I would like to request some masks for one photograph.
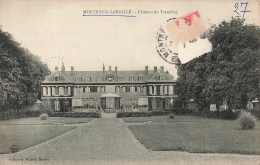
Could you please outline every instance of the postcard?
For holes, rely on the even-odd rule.
[[[260,125],[259,120],[260,74],[260,29],[260,0],[254,0],[164,0],[158,1],[138,0],[96,0],[0,0],[0,165],[33,164],[237,164],[260,164]]]

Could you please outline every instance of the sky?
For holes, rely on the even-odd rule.
[[[155,66],[162,66],[177,78],[175,65],[168,63],[161,58],[157,52],[156,47],[156,38],[158,30],[168,20],[172,18],[178,18],[188,13],[199,11],[204,23],[207,28],[213,24],[217,24],[224,20],[228,20],[233,16],[238,16],[235,12],[235,4],[238,3],[238,7],[237,11],[242,14],[243,5],[241,8],[241,0],[225,0],[215,1],[211,0],[205,1],[188,1],[174,0],[150,1],[144,0],[122,1],[116,0],[112,1],[102,0],[98,1],[64,0],[66,1],[50,0],[0,0],[0,24],[3,30],[10,33],[22,46],[28,49],[34,54],[40,57],[44,63],[48,64],[51,71],[54,71],[55,66],[61,68],[62,58],[66,67],[66,70],[70,70],[70,66],[74,66],[75,70],[102,70],[103,62],[107,68],[118,66],[118,70],[143,70],[147,64],[151,70]],[[83,10],[132,10],[134,17],[88,16],[83,16]],[[245,13],[246,23],[260,25],[260,2],[257,0],[247,0],[248,4],[246,9],[252,11]],[[172,13],[167,14],[163,13],[155,14],[150,13],[155,10],[172,11]],[[184,52],[189,56],[194,54],[193,49]]]

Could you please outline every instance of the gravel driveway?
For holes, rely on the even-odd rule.
[[[149,151],[137,140],[128,128],[126,123],[110,114],[101,118],[92,120],[90,123],[79,125],[77,129],[73,130],[62,135],[33,147],[24,150],[14,154],[4,155],[0,155],[0,165],[5,164],[244,164],[254,164],[258,165],[260,162],[260,156],[252,155],[224,154],[200,154],[183,152],[169,151]]]

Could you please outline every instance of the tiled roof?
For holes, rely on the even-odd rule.
[[[105,81],[106,76],[112,76],[116,78],[117,79],[123,79],[122,81],[118,80],[118,82],[130,82],[130,77],[132,77],[131,82],[138,82],[165,80],[173,80],[173,76],[160,69],[156,72],[152,70],[148,70],[148,75],[146,75],[145,70],[124,71],[116,71],[118,72],[112,71],[105,71],[103,74],[103,71],[57,71],[53,73],[44,80],[43,83],[64,83],[62,82],[72,83],[77,82],[76,79],[80,77],[82,77],[82,82],[102,82],[102,77]],[[59,82],[55,82],[55,76],[56,76],[58,75],[60,76],[60,80]],[[88,81],[89,77],[92,80]]]

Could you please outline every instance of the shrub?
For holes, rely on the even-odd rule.
[[[48,116],[48,114],[44,113],[40,115],[40,119],[42,120],[46,120]]]
[[[260,111],[258,110],[253,110],[253,109],[249,111],[254,117],[257,117],[255,118],[259,120],[260,118]]]
[[[174,119],[175,117],[173,113],[172,112],[169,116],[170,119]]]
[[[239,122],[242,129],[254,129],[256,122],[256,120],[253,115],[252,116],[249,112],[245,112],[245,111],[241,113],[239,118]]]
[[[233,120],[237,118],[237,113],[236,115],[233,111],[227,110],[223,110],[222,112],[221,110],[219,116],[220,114],[220,118],[225,119],[229,119]]]
[[[14,153],[19,151],[19,146],[17,145],[13,145],[10,147],[11,153]]]
[[[64,117],[79,118],[89,118],[87,117],[99,118],[101,117],[101,113],[99,112],[53,112],[49,114],[52,117]]]

